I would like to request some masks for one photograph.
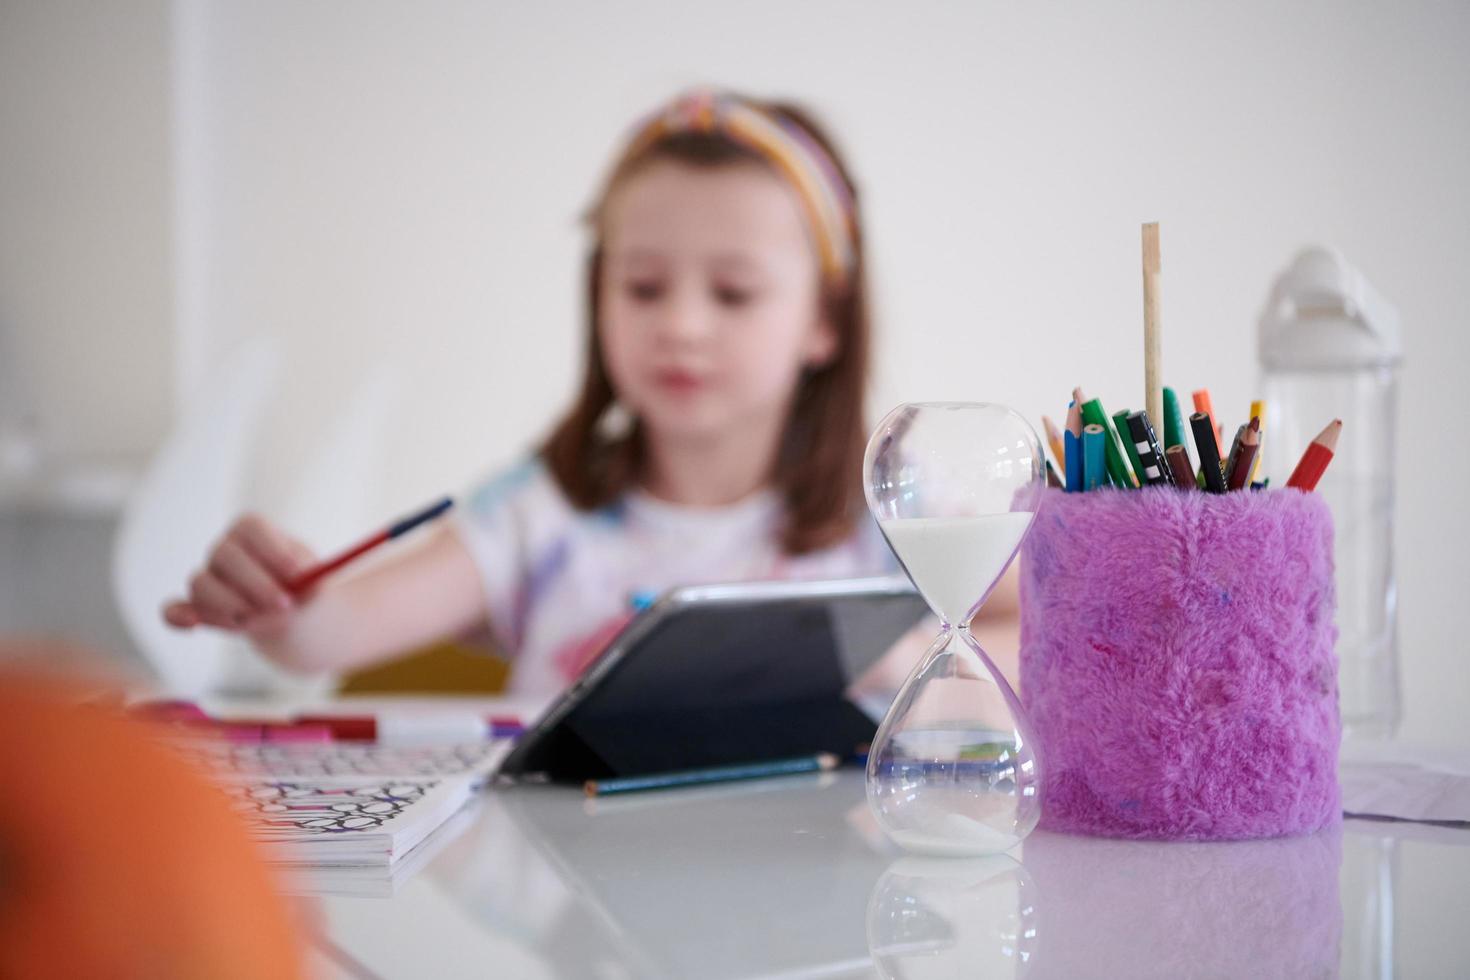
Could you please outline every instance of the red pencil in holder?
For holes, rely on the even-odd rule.
[[[1333,457],[1343,423],[1338,419],[1329,424],[1310,444],[1288,480],[1287,486],[1307,491],[1313,491]]]

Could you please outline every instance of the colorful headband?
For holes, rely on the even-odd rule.
[[[853,200],[850,189],[832,157],[805,128],[728,94],[702,90],[686,94],[641,123],[623,156],[623,161],[633,160],[662,138],[681,133],[718,133],[753,151],[777,169],[795,187],[806,211],[816,242],[824,276],[834,282],[844,282],[854,262]]]

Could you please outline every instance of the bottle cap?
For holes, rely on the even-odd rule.
[[[1322,246],[1304,247],[1274,282],[1259,320],[1258,351],[1262,366],[1269,369],[1336,370],[1396,365],[1402,358],[1399,312],[1335,249]]]

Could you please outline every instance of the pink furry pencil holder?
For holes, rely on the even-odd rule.
[[[1340,738],[1335,643],[1331,513],[1319,496],[1294,490],[1212,494],[1161,487],[1068,494],[1048,489],[1022,550],[1020,691],[1039,747],[1043,774],[1042,828],[1112,837],[1197,840],[1258,838],[1308,833],[1340,820],[1337,762]]]

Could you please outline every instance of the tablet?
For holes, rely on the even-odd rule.
[[[875,733],[875,721],[846,698],[847,688],[928,612],[926,604],[904,577],[748,583],[677,588],[668,592],[624,628],[577,681],[566,689],[519,741],[497,770],[501,781],[531,779],[571,782],[785,758],[832,752],[843,758],[865,749]]]

